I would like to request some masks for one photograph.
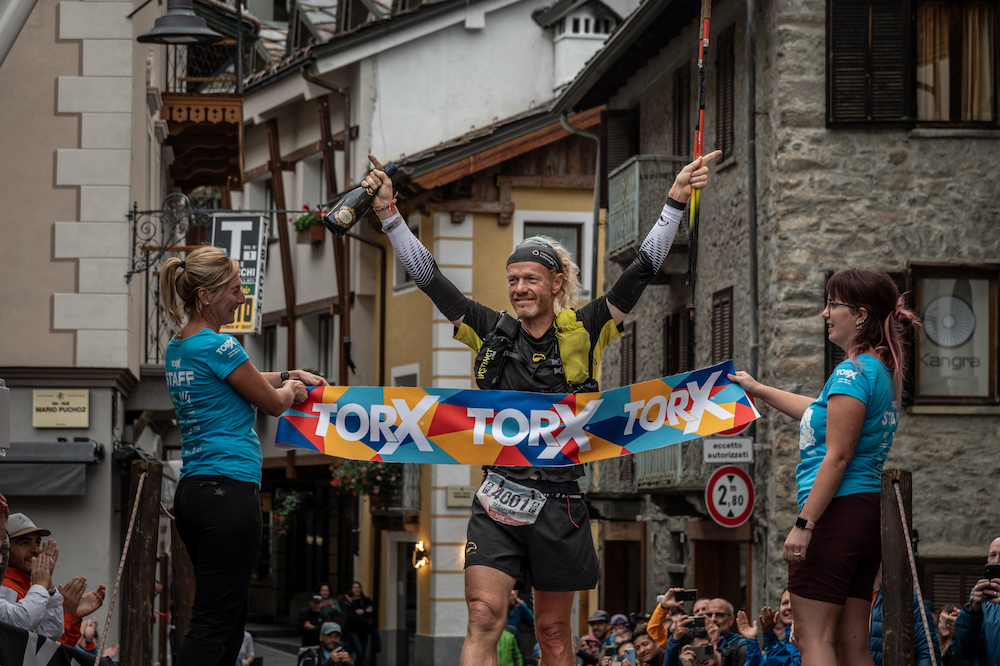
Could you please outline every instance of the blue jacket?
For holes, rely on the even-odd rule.
[[[506,624],[520,629],[522,624],[532,628],[534,627],[534,616],[532,611],[526,604],[517,604],[509,610]]]
[[[761,653],[758,641],[746,641],[747,651],[747,666],[786,666],[801,666],[801,660],[798,649],[790,643],[782,642],[776,635],[773,631],[764,634],[765,652]]]
[[[875,665],[880,666],[883,662],[883,596],[880,588],[872,607],[870,629],[870,649]],[[914,653],[916,666],[931,666],[931,662],[927,639],[923,625],[916,595],[914,592]],[[941,664],[941,657],[938,644],[936,624],[933,619],[932,607],[929,601],[925,601],[925,608],[931,633],[931,643],[933,647],[936,663]]]
[[[955,620],[955,634],[952,641],[952,653],[956,656],[967,659],[975,659],[978,666],[1000,666],[1000,604],[986,601],[979,612],[973,612],[967,603]]]

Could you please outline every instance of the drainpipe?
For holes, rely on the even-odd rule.
[[[1,66],[26,22],[35,5],[37,0],[11,0],[5,4],[0,4],[0,66]]]
[[[567,113],[565,110],[560,116],[560,123],[567,132],[593,140],[597,144],[595,171],[595,180],[593,210],[593,218],[591,262],[592,266],[591,281],[591,291],[590,296],[592,300],[597,298],[598,260],[600,199],[599,194],[600,185],[599,181],[601,160],[600,147],[600,138],[597,134],[574,127],[567,121]]]

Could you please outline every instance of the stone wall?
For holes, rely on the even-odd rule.
[[[904,271],[914,262],[983,263],[1000,261],[1000,181],[988,175],[996,171],[1000,133],[947,129],[826,129],[826,3],[822,0],[778,0],[757,5],[757,131],[760,310],[760,381],[811,397],[820,394],[824,380],[825,328],[821,319],[827,273],[849,265],[873,265],[888,271]],[[903,413],[887,466],[914,471],[914,528],[920,532],[922,556],[982,557],[987,541],[1000,531],[994,511],[981,511],[1000,471],[995,445],[1000,437],[1000,409],[993,407],[969,416],[944,407],[933,414]],[[711,294],[718,289],[734,286],[734,357],[738,368],[748,362],[750,316],[746,200],[746,109],[744,4],[735,0],[724,0],[713,7],[712,35],[736,24],[736,154],[715,166],[702,206],[697,294],[697,364],[709,362]],[[798,424],[764,405],[756,439],[772,448],[759,454],[754,467],[757,489],[754,599],[774,599],[785,584],[786,570],[780,559],[782,545],[796,514],[794,469],[798,462]],[[669,154],[672,118],[670,73],[697,52],[694,23],[627,82],[608,108],[640,108],[642,153]],[[632,316],[637,323],[637,381],[651,379],[662,371],[662,317],[685,304],[687,288],[676,284],[649,287]],[[604,388],[615,386],[620,377],[618,342],[612,344],[603,358]],[[714,67],[710,59],[705,150],[715,141]],[[622,270],[608,261],[606,289]]]

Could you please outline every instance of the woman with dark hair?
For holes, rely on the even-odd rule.
[[[850,268],[836,272],[826,284],[826,305],[821,314],[827,328],[829,340],[842,349],[849,357],[837,366],[817,399],[765,386],[743,371],[728,376],[750,394],[800,422],[800,463],[796,470],[799,516],[785,541],[783,556],[788,566],[788,584],[795,620],[795,638],[806,666],[872,665],[869,647],[869,621],[873,583],[880,564],[880,477],[897,425],[904,370],[903,334],[907,328],[920,325],[914,313],[906,308],[894,282],[881,270]]]
[[[261,541],[262,516],[258,493],[261,480],[262,452],[254,427],[258,407],[274,417],[307,397],[305,385],[327,384],[322,378],[302,371],[260,373],[253,365],[237,339],[219,330],[234,321],[237,308],[245,301],[240,282],[238,263],[218,248],[205,246],[191,252],[185,259],[170,258],[161,269],[161,291],[168,316],[180,328],[168,344],[165,356],[167,385],[181,431],[183,464],[174,502],[177,529],[194,565],[196,584],[190,627],[177,658],[178,665],[233,666],[241,649],[248,610],[249,584]]]
[[[349,594],[345,596],[343,609],[346,615],[345,638],[349,645],[354,649],[356,656],[356,663],[360,666],[364,666],[367,640],[371,635],[373,649],[377,652],[380,648],[379,638],[374,624],[375,618],[375,612],[372,599],[364,595],[362,585],[359,581],[354,581],[351,586]]]

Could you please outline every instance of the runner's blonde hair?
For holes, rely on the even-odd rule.
[[[562,311],[577,306],[582,290],[579,266],[573,261],[570,253],[562,244],[548,236],[540,235],[535,237],[543,240],[551,246],[558,255],[563,268],[563,285],[556,295],[554,306],[556,314]],[[555,276],[557,271],[550,269],[551,275]]]

